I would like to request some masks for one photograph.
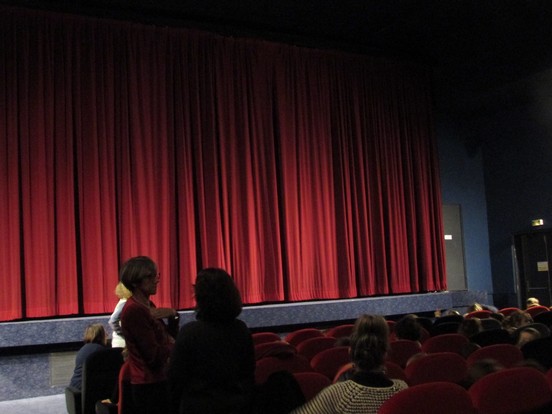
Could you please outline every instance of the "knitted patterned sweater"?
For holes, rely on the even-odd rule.
[[[295,409],[291,414],[376,414],[380,406],[389,398],[396,393],[409,387],[403,380],[392,380],[393,384],[388,387],[376,387],[364,386],[352,380],[345,381],[336,383],[324,389],[316,396],[304,405]]]

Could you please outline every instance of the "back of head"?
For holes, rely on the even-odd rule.
[[[196,316],[198,320],[218,322],[228,322],[233,320],[241,313],[242,307],[242,303],[241,296],[232,278],[225,270],[217,268],[207,268],[202,270],[198,273],[194,287],[196,306]]]
[[[467,313],[478,311],[480,311],[484,309],[482,305],[476,302],[467,308]]]
[[[380,368],[383,366],[386,354],[389,346],[388,339],[389,332],[387,323],[383,317],[375,315],[362,315],[355,323],[351,337],[351,358],[357,369],[364,371],[368,371]]]
[[[107,344],[105,343],[107,338],[105,330],[102,324],[91,324],[85,329],[84,336],[84,343],[95,343],[103,345]]]
[[[532,317],[527,313],[521,310],[516,310],[504,319],[503,323],[503,327],[508,330],[514,330],[521,327],[525,326],[533,322]]]
[[[422,326],[418,321],[416,316],[409,314],[400,319],[394,326],[394,330],[395,336],[399,339],[405,339],[417,341],[421,340],[422,332]]]
[[[470,318],[468,319],[464,319],[460,324],[458,328],[458,333],[459,333],[467,337],[470,337],[483,330],[481,320],[478,318]]]
[[[116,296],[120,299],[127,299],[132,296],[132,292],[128,289],[125,286],[122,282],[119,282],[115,288],[115,292]]]
[[[529,297],[531,298],[527,298],[526,302],[526,306],[527,308],[537,306],[541,305],[538,299],[534,297]]]
[[[146,256],[138,256],[129,259],[122,265],[120,273],[120,281],[126,288],[132,292],[134,292],[135,288],[145,279],[157,274],[157,266],[153,260]]]
[[[493,359],[484,358],[473,363],[468,369],[466,380],[466,385],[469,386],[471,385],[481,378],[491,373],[496,372],[504,368],[499,362]]]

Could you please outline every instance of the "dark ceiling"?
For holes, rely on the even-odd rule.
[[[261,37],[310,46],[340,48],[364,53],[412,59],[431,65],[442,78],[459,89],[480,92],[515,82],[552,65],[552,1],[548,0],[125,0],[26,0],[8,1],[0,0],[3,3],[121,19],[128,19],[155,24],[197,27],[222,33]]]

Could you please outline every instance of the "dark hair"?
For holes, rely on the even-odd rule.
[[[157,275],[157,266],[153,260],[146,256],[138,256],[128,259],[122,266],[120,272],[120,280],[126,288],[132,292],[134,292],[135,288],[145,279]]]
[[[396,323],[394,327],[394,332],[397,339],[403,339],[417,341],[421,340],[422,332],[422,327],[415,315],[410,314],[403,317],[398,321]]]
[[[389,329],[386,320],[381,316],[364,314],[356,320],[351,337],[350,345],[351,351],[351,358],[357,369],[363,371],[370,371],[382,367],[389,347]]]
[[[473,318],[464,319],[460,324],[458,328],[457,332],[469,338],[477,333],[481,332],[483,330],[482,323],[480,319],[475,317]]]
[[[241,296],[232,278],[225,270],[217,268],[207,268],[202,270],[198,273],[194,287],[196,306],[196,318],[199,320],[219,322],[228,322],[233,320],[242,312],[242,303]]]

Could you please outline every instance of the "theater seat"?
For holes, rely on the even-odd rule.
[[[378,412],[378,414],[450,414],[478,414],[467,391],[459,385],[445,382],[431,382],[433,383],[420,384],[401,391],[393,396],[383,403]]]
[[[479,349],[470,354],[467,359],[468,368],[476,362],[483,359],[494,359],[504,367],[507,368],[514,366],[523,360],[523,354],[519,348],[511,344],[497,344],[491,345]]]
[[[442,352],[438,353],[428,354],[411,362],[404,370],[406,374],[408,385],[416,385],[424,383],[442,381],[460,384],[465,380],[467,373],[467,365],[465,359],[461,356],[452,352]]]
[[[504,329],[501,328],[497,329],[484,330],[473,335],[469,338],[471,342],[475,343],[480,346],[483,347],[496,344],[512,344],[512,338],[509,332]]]
[[[500,313],[506,317],[515,312],[522,310],[516,307],[507,307],[499,310],[498,313]]]
[[[550,310],[549,308],[545,306],[540,305],[538,306],[534,306],[527,309],[524,311],[526,312],[533,318],[538,314],[546,312]]]
[[[331,381],[324,375],[319,373],[313,372],[304,372],[300,373],[294,373],[293,375],[300,387],[304,397],[305,397],[305,401],[308,401],[318,394],[320,391],[330,385],[331,385]]]
[[[501,370],[487,375],[478,380],[469,388],[468,392],[475,407],[479,410],[480,414],[550,413],[552,398],[549,386],[545,375],[533,367],[516,367]]]
[[[338,346],[323,351],[317,354],[311,361],[311,366],[314,371],[321,373],[328,377],[331,381],[334,379],[336,374],[342,366],[351,361],[350,356],[349,347],[345,346]]]
[[[334,347],[336,340],[334,337],[322,337],[310,338],[302,342],[297,345],[297,353],[306,357],[310,361],[316,355],[322,351]]]
[[[480,319],[489,318],[491,317],[492,312],[488,310],[480,310],[478,311],[474,311],[469,313],[464,316],[465,319],[478,318]]]
[[[253,333],[252,336],[253,344],[256,345],[263,343],[270,342],[278,341],[281,340],[280,336],[277,334],[273,332],[256,332],[258,333]]]
[[[257,360],[265,357],[272,356],[288,355],[297,353],[296,348],[290,344],[286,342],[281,340],[276,340],[278,341],[265,342],[258,344],[254,346],[255,358]]]
[[[328,329],[324,334],[329,337],[332,337],[337,339],[340,338],[345,337],[349,337],[351,334],[353,330],[354,325],[352,324],[343,324]]]
[[[395,363],[404,368],[408,360],[414,355],[422,352],[421,345],[419,342],[410,340],[398,340],[390,342],[389,346],[389,350],[386,359]]]
[[[454,352],[458,354],[462,355],[466,347],[469,342],[468,338],[463,335],[455,333],[451,333],[447,334],[443,334],[431,337],[425,341],[422,345],[422,352],[430,353],[441,352]]]
[[[309,372],[313,371],[307,359],[301,355],[295,354],[285,355],[287,356],[276,357],[272,356],[263,358],[256,362],[255,380],[256,384],[261,384],[265,383],[269,376],[274,373],[280,371],[286,371],[290,373],[305,372]]]
[[[533,360],[537,362],[541,365],[546,369],[552,369],[552,337],[546,337],[544,338],[539,338],[529,342],[522,346],[521,349],[523,355],[525,359],[529,360]]]
[[[304,329],[299,329],[291,332],[286,335],[284,339],[287,342],[296,347],[299,343],[307,339],[315,337],[320,337],[325,335],[319,329],[313,328],[302,328]]]
[[[123,358],[120,348],[109,348],[91,354],[83,363],[82,390],[80,391],[70,387],[65,388],[66,407],[69,414],[95,414],[95,405],[98,400],[111,399],[117,386],[118,377],[120,369],[123,363]]]

